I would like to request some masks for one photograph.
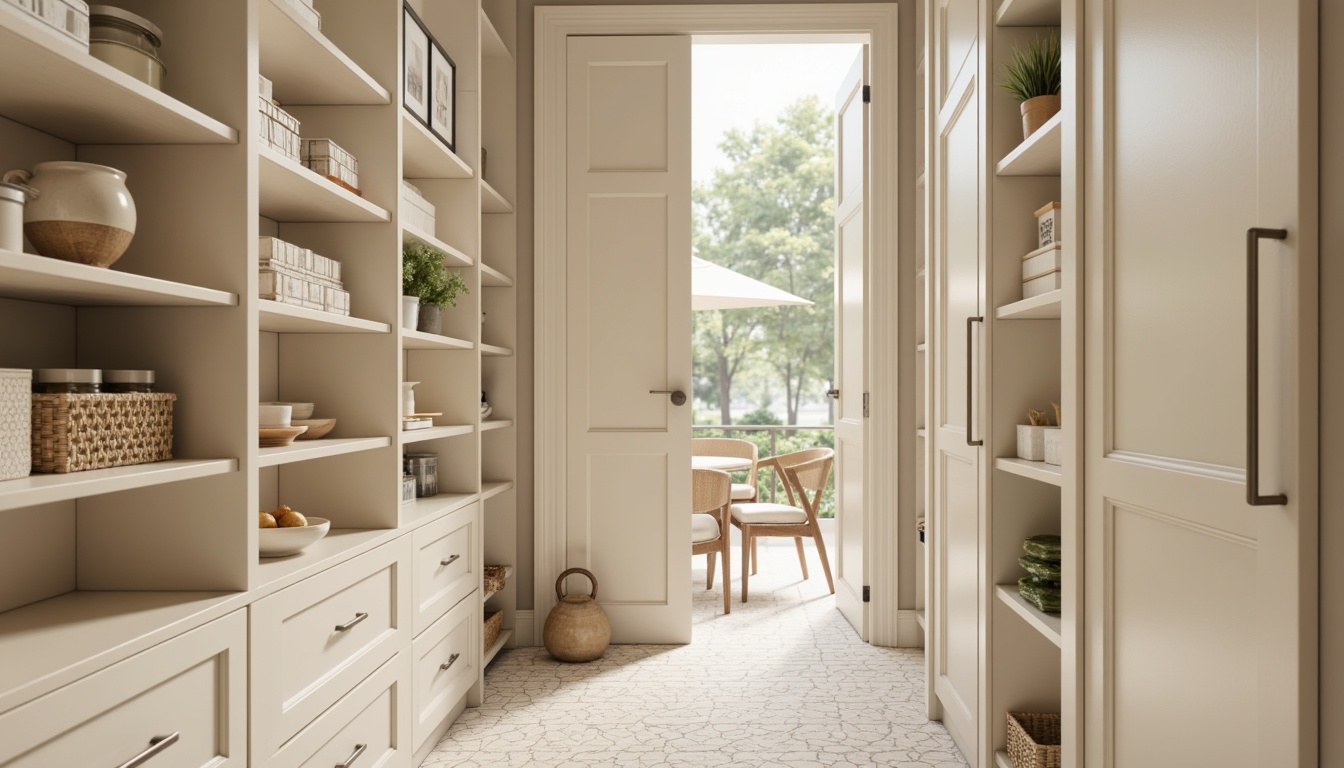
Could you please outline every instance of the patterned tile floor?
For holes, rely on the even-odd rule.
[[[741,604],[738,578],[733,579],[733,613],[722,616],[722,592],[704,590],[704,557],[695,557],[694,639],[689,646],[612,645],[603,659],[589,664],[568,665],[555,662],[541,647],[505,650],[486,672],[487,696],[482,707],[467,710],[423,764],[426,768],[520,766],[556,768],[675,766],[892,766],[896,768],[962,768],[966,764],[942,724],[926,720],[923,701],[924,675],[922,650],[876,648],[861,642],[835,607],[814,550],[808,549],[811,580],[802,581],[794,546],[787,539],[761,549],[760,573],[751,579],[751,601]]]

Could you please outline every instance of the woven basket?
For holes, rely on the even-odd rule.
[[[64,473],[168,460],[172,458],[173,406],[177,395],[166,393],[117,393],[113,394],[33,394],[32,399],[32,471],[38,473]]]
[[[486,565],[483,569],[483,586],[485,595],[490,596],[502,590],[505,585],[505,567],[500,565]]]
[[[496,612],[486,614],[484,621],[483,646],[483,652],[488,651],[498,639],[502,630],[503,618],[503,611],[494,611]]]
[[[1062,768],[1061,725],[1061,716],[1057,714],[1011,713],[1007,713],[1007,751],[1015,768]]]

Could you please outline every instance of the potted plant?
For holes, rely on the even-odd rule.
[[[403,327],[436,334],[440,332],[442,320],[441,309],[445,306],[455,306],[457,297],[469,291],[466,283],[458,272],[447,269],[443,262],[444,254],[430,246],[420,243],[409,243],[403,247]]]
[[[1004,81],[999,84],[1021,102],[1020,108],[1023,124],[1024,139],[1028,138],[1060,110],[1061,66],[1061,53],[1060,40],[1056,35],[1044,38],[1036,38],[1025,46],[1014,47],[1012,61],[1003,66]]]

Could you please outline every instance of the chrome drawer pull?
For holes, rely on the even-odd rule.
[[[117,768],[135,768],[142,765],[174,744],[179,740],[180,732],[174,732],[168,736],[151,738],[149,748]]]
[[[357,744],[351,755],[344,761],[336,765],[335,768],[350,768],[354,763],[364,752],[367,746],[366,744]]]
[[[448,662],[441,664],[440,669],[443,670],[448,670],[459,658],[460,654],[454,653],[449,658]]]
[[[337,633],[347,631],[355,626],[367,618],[369,614],[364,612],[358,612],[352,620],[344,624],[334,626]]]
[[[460,559],[460,555],[455,554],[450,557],[446,559],[440,561],[440,566],[448,566]]]

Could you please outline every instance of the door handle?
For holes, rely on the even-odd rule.
[[[972,346],[973,324],[978,322],[983,323],[983,316],[967,317],[966,328],[966,442],[968,446],[982,446],[984,440],[972,440],[973,428],[973,378],[972,371],[973,359]]]
[[[649,394],[667,394],[673,406],[683,406],[687,401],[687,396],[682,390],[650,390]]]
[[[826,392],[826,397],[838,400],[840,396],[840,389],[831,389]]]
[[[155,737],[150,740],[148,748],[130,760],[122,764],[119,768],[136,768],[142,765],[177,742],[180,736],[180,732],[174,732],[167,737]]]
[[[1258,245],[1260,239],[1285,240],[1289,233],[1283,229],[1250,228],[1247,233],[1247,386],[1247,503],[1252,506],[1275,506],[1286,505],[1288,500],[1285,494],[1261,495],[1259,491],[1259,356],[1258,341],[1259,319],[1259,258]]]
[[[334,768],[350,768],[359,757],[365,752],[367,745],[365,744],[357,744],[354,750],[349,757],[341,763],[337,764]]]

